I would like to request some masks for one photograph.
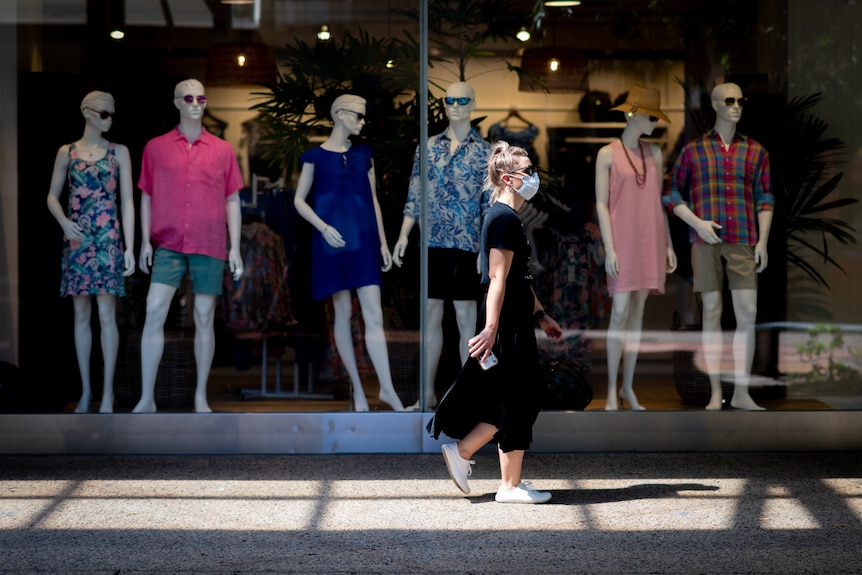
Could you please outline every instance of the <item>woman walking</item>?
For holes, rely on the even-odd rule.
[[[551,499],[551,493],[535,491],[529,483],[522,480],[522,467],[524,455],[532,440],[532,427],[540,410],[542,389],[538,371],[538,351],[534,328],[536,321],[549,337],[557,339],[563,334],[556,321],[545,313],[531,286],[532,277],[528,265],[531,249],[518,215],[519,209],[539,191],[539,177],[525,150],[500,140],[493,147],[489,161],[486,185],[491,188],[490,207],[482,227],[480,255],[483,287],[487,290],[477,321],[477,334],[469,340],[469,357],[456,380],[441,402],[430,425],[431,433],[436,439],[441,432],[461,441],[442,445],[442,453],[452,479],[462,492],[469,493],[468,479],[474,462],[470,458],[483,446],[492,441],[497,444],[501,471],[501,483],[494,499],[501,503],[542,503]]]

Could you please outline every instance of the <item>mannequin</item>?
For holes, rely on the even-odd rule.
[[[437,404],[434,384],[443,346],[443,321],[445,300],[452,300],[460,336],[459,349],[462,366],[468,356],[468,344],[476,325],[480,278],[478,270],[478,255],[482,218],[489,205],[487,192],[483,187],[491,145],[471,126],[470,117],[476,105],[475,92],[469,84],[457,82],[449,86],[444,97],[445,110],[449,123],[447,130],[428,139],[428,196],[427,201],[429,286],[427,307],[428,327],[428,384],[425,391],[425,402],[429,408]],[[401,229],[391,257],[400,268],[409,240],[409,235],[420,214],[420,196],[419,152],[417,148]]]
[[[76,142],[62,146],[57,152],[47,200],[48,209],[58,222],[64,233],[63,269],[60,296],[72,296],[74,311],[74,338],[83,391],[74,412],[88,413],[92,397],[90,359],[92,347],[91,317],[93,295],[97,302],[100,325],[100,339],[103,357],[103,392],[99,411],[104,414],[113,412],[113,382],[119,344],[119,334],[116,319],[116,298],[125,296],[124,277],[134,273],[134,232],[135,218],[130,154],[126,146],[109,142],[101,136],[111,128],[116,103],[110,93],[92,91],[83,98],[80,109],[85,121],[84,134]],[[70,190],[68,216],[58,200],[68,179]],[[122,237],[117,214],[116,190],[118,185],[121,199]]]
[[[749,381],[754,352],[754,328],[757,310],[757,274],[763,271],[768,264],[767,245],[774,207],[768,152],[757,142],[736,132],[745,102],[740,87],[732,82],[715,86],[711,94],[712,106],[716,113],[714,128],[707,134],[686,144],[677,160],[662,199],[665,206],[691,227],[694,291],[701,293],[703,324],[702,341],[706,366],[711,386],[711,398],[706,410],[720,410],[723,404],[720,376],[722,348],[721,318],[722,312],[722,280],[727,276],[731,293],[736,325],[733,341],[734,385],[731,407],[748,410],[762,410],[749,395]],[[690,193],[690,205],[683,200]],[[716,196],[719,200],[705,201]]]
[[[144,149],[139,186],[143,192],[141,199],[141,225],[142,245],[139,260],[141,270],[152,275],[146,306],[146,318],[141,342],[142,396],[132,412],[155,412],[154,388],[164,347],[164,326],[173,297],[186,273],[190,273],[194,298],[193,314],[195,327],[194,344],[196,367],[195,413],[209,413],[206,387],[215,347],[214,322],[216,300],[221,293],[226,255],[234,281],[239,279],[244,271],[240,250],[241,220],[239,191],[244,185],[236,157],[230,144],[206,131],[202,123],[206,105],[205,88],[198,80],[188,79],[177,84],[174,91],[174,104],[180,115],[179,125],[171,131],[150,140]],[[230,248],[226,250],[227,240],[229,234]]]
[[[364,320],[366,345],[380,385],[379,398],[397,411],[405,411],[392,382],[384,329],[380,288],[381,272],[391,270],[392,263],[376,193],[376,181],[371,148],[363,144],[354,144],[348,137],[358,135],[365,124],[366,101],[359,96],[347,94],[335,98],[330,111],[334,125],[330,136],[320,146],[306,151],[301,158],[303,164],[297,184],[294,203],[298,213],[319,231],[312,236],[312,295],[317,301],[331,296],[335,315],[333,329],[336,347],[351,380],[354,410],[364,412],[369,410],[356,362],[350,324],[352,309],[352,291],[356,290]],[[313,208],[307,201],[313,188],[314,192]]]
[[[632,410],[644,410],[634,394],[633,381],[642,327],[645,303],[649,294],[664,294],[666,274],[674,272],[677,262],[671,241],[667,215],[662,206],[662,155],[659,145],[641,143],[640,136],[652,134],[658,120],[670,121],[660,109],[660,94],[658,90],[633,86],[623,104],[611,109],[625,112],[626,125],[619,140],[600,148],[596,160],[596,210],[605,251],[605,266],[608,279],[608,291],[612,298],[612,311],[607,337],[608,392],[605,410],[618,410],[618,395],[627,402]],[[623,364],[622,389],[617,394],[617,378],[621,360]]]

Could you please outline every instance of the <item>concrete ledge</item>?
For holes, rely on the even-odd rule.
[[[379,453],[437,453],[440,442],[428,437],[425,427],[431,413],[280,413],[248,414],[217,413],[204,414],[0,414],[0,454],[286,454]],[[534,452],[589,452],[730,451],[827,451],[862,450],[862,413],[857,411],[811,412],[776,411],[756,412],[682,412],[660,411],[636,412],[542,412],[534,428]]]

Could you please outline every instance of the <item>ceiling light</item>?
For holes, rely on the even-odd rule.
[[[275,80],[277,73],[277,67],[274,49],[268,45],[260,43],[250,42],[246,43],[233,43],[215,44],[210,46],[208,55],[205,86],[244,86],[267,85]]]
[[[120,40],[124,38],[125,34],[125,33],[122,29],[118,28],[111,30],[109,34],[110,38],[114,39],[115,40]]]
[[[522,27],[516,34],[516,38],[522,42],[525,42],[529,40],[531,36],[530,32],[528,31],[526,27]]]
[[[544,3],[545,6],[552,7],[566,7],[577,6],[581,5],[581,0],[546,0]]]
[[[317,34],[317,38],[322,41],[327,41],[331,38],[331,34],[327,25],[322,25],[320,29]]]

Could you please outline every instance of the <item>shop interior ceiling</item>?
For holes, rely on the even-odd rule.
[[[417,8],[419,0],[255,0],[253,5],[229,5],[220,0],[17,0],[18,23],[39,23],[45,25],[82,25],[87,23],[88,2],[106,4],[116,1],[124,2],[126,27],[136,32],[127,36],[127,42],[143,45],[156,45],[168,37],[182,49],[205,49],[209,43],[250,37],[277,48],[297,40],[313,43],[321,25],[327,25],[335,37],[347,31],[354,33],[360,28],[373,36],[401,35],[401,30],[415,28],[415,23],[393,11],[397,8]],[[608,54],[619,50],[660,52],[681,50],[681,36],[661,32],[669,22],[682,22],[686,15],[698,11],[699,0],[583,0],[580,6],[568,8],[546,8],[533,39],[524,46],[563,45]],[[518,48],[520,43],[513,41],[504,45],[488,46],[501,54]],[[518,1],[526,14],[531,14],[536,4],[535,0]],[[188,31],[178,35],[176,29]]]

